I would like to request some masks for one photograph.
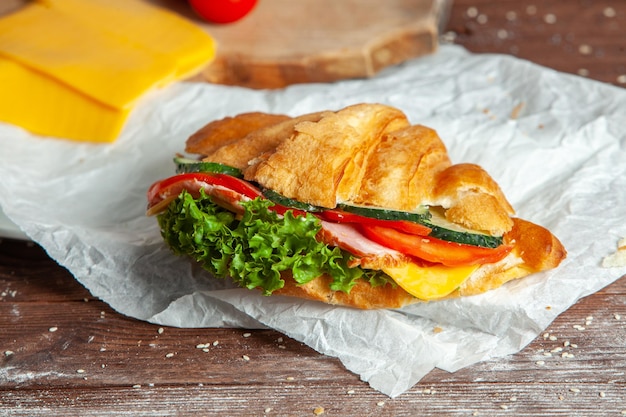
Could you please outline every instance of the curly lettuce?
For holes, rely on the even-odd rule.
[[[267,209],[275,203],[260,198],[240,204],[246,209],[243,217],[239,219],[231,212],[217,205],[202,191],[197,199],[189,193],[185,191],[157,217],[163,238],[176,254],[189,256],[218,278],[230,277],[242,287],[261,289],[266,296],[285,286],[280,272],[290,271],[297,284],[304,284],[326,273],[332,277],[331,290],[349,292],[359,279],[365,279],[375,286],[392,282],[384,273],[377,271],[365,271],[358,267],[347,267],[352,255],[336,247],[332,247],[317,241],[315,237],[321,228],[320,221],[311,214],[295,217],[290,210],[282,217]]]

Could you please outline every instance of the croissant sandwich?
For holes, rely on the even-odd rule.
[[[356,104],[337,111],[323,111],[295,117],[263,113],[248,113],[213,121],[188,138],[184,152],[198,157],[175,156],[177,175],[156,182],[148,189],[148,215],[156,215],[163,238],[175,253],[192,257],[216,277],[229,277],[242,287],[261,290],[264,295],[281,294],[359,308],[397,308],[411,303],[477,294],[499,287],[506,282],[557,267],[567,254],[562,244],[548,229],[517,217],[497,183],[478,164],[451,164],[446,148],[435,131],[425,126],[410,124],[403,111],[383,104]]]

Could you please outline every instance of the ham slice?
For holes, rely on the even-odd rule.
[[[396,267],[408,263],[412,259],[402,253],[379,244],[365,237],[354,225],[346,223],[334,223],[321,220],[322,228],[318,234],[318,239],[326,244],[338,247],[349,252],[356,257],[350,265],[351,267],[358,266],[367,269],[375,269],[379,270],[385,267]]]

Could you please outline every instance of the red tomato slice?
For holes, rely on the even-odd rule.
[[[185,189],[195,196],[199,195],[199,190],[207,185],[218,185],[235,191],[251,199],[263,195],[258,189],[247,182],[229,175],[216,173],[185,173],[170,177],[160,181],[155,182],[149,189],[147,193],[147,197],[150,207],[173,195],[177,196]]]
[[[218,23],[222,24],[231,23],[241,19],[252,11],[258,0],[189,0],[189,3],[193,10],[203,19],[213,23]]]
[[[149,189],[147,193],[148,205],[148,213],[155,214],[166,208],[171,200],[175,198],[185,189],[195,197],[198,197],[202,188],[206,189],[209,186],[220,186],[242,196],[252,199],[259,197],[265,198],[260,190],[246,181],[226,174],[214,173],[187,173],[176,175],[154,183]],[[215,194],[222,204],[226,203],[230,206],[236,203],[236,196],[223,190],[213,190],[210,194]],[[287,207],[275,203],[269,209],[280,215],[284,215],[288,210],[292,211],[294,216],[305,216],[307,212]]]
[[[330,222],[341,223],[354,223],[378,226],[395,229],[410,234],[415,235],[426,236],[430,233],[432,229],[426,226],[417,223],[404,220],[384,220],[367,217],[337,209],[327,210],[315,214],[322,219]]]
[[[360,228],[365,236],[374,241],[387,247],[424,260],[449,266],[465,266],[497,262],[506,256],[513,248],[509,245],[502,245],[497,248],[488,248],[446,241],[430,237],[417,236],[405,233],[392,229],[373,225],[361,224]]]

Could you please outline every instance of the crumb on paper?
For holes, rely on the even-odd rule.
[[[524,102],[520,102],[513,108],[510,114],[510,118],[514,120],[519,118],[519,116],[525,105],[525,103]]]
[[[618,241],[617,250],[612,254],[605,257],[602,262],[602,266],[605,268],[622,267],[626,266],[626,238],[623,238]]]
[[[435,326],[433,329],[433,333],[437,334],[443,332],[443,328],[439,326]]]

